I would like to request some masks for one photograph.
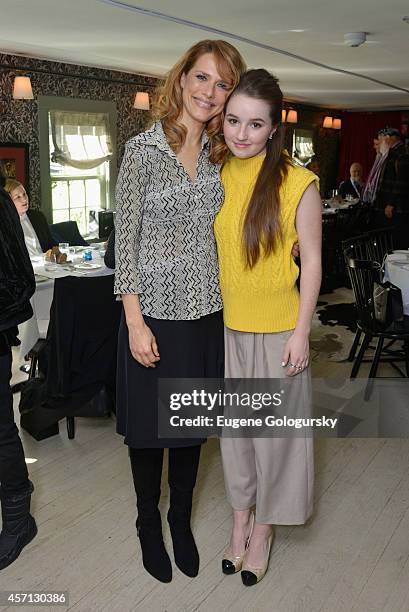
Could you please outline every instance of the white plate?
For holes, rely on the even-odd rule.
[[[37,284],[48,281],[49,279],[50,278],[41,275],[35,274],[35,280],[36,284]]]
[[[74,266],[73,267],[80,270],[93,270],[98,269],[102,267],[102,265],[90,262],[81,262],[83,263],[74,264]]]
[[[401,254],[401,255],[403,254],[409,257],[409,250],[393,250],[393,254]]]

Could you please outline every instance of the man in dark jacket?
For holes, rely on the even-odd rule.
[[[0,534],[0,570],[11,564],[19,555],[22,550],[35,536],[37,532],[36,522],[30,513],[30,502],[33,485],[29,479],[22,445],[14,419],[12,394],[10,386],[12,357],[11,347],[19,344],[17,337],[17,325],[33,316],[29,300],[35,289],[35,281],[32,267],[25,244],[24,237],[17,211],[10,197],[4,190],[4,175],[0,165],[0,494],[2,517],[2,530]]]
[[[395,246],[399,248],[409,248],[409,156],[407,153],[399,131],[394,128],[387,127],[379,131],[378,136],[380,143],[380,147],[388,150],[387,157],[376,197],[376,208],[384,214],[383,219],[385,225],[388,221],[395,226]]]

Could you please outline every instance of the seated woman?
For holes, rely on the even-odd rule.
[[[4,189],[9,193],[15,205],[19,215],[24,234],[26,244],[30,257],[41,256],[48,250],[57,245],[51,234],[49,226],[43,213],[38,210],[29,209],[29,201],[28,196],[23,185],[14,179],[7,178]]]
[[[350,178],[342,182],[339,187],[339,195],[345,200],[347,196],[351,196],[354,198],[361,198],[363,186],[362,177],[363,170],[361,164],[357,162],[353,162],[350,167]]]

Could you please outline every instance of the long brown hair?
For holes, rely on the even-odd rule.
[[[274,251],[278,240],[282,238],[279,215],[280,209],[280,203],[279,190],[284,178],[287,174],[290,160],[283,149],[284,143],[285,129],[281,122],[282,105],[283,97],[277,78],[264,69],[252,69],[243,74],[237,87],[231,96],[240,94],[266,102],[270,109],[270,117],[273,125],[276,129],[272,137],[267,140],[266,149],[266,155],[260,170],[247,210],[243,227],[243,241],[247,266],[251,269],[257,262],[260,256],[262,247],[266,256]]]
[[[214,55],[217,68],[222,77],[232,84],[232,91],[238,83],[241,75],[246,69],[244,61],[237,49],[228,42],[220,40],[202,40],[187,50],[181,58],[169,72],[164,83],[156,92],[153,102],[152,118],[161,120],[165,134],[169,144],[176,153],[180,150],[184,143],[187,131],[184,125],[179,120],[182,110],[182,89],[180,84],[181,74],[187,74],[201,56],[210,53]],[[208,123],[206,129],[210,142],[210,160],[215,163],[220,162],[224,156],[225,148],[222,132],[224,114],[213,117]]]

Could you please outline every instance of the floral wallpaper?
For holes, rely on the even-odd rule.
[[[145,129],[148,113],[132,108],[136,91],[140,90],[152,92],[159,81],[152,77],[69,64],[0,53],[0,64],[4,66],[0,71],[0,142],[27,143],[29,147],[29,178],[30,203],[33,208],[41,208],[40,172],[37,95],[44,95],[79,98],[115,102],[118,115],[117,124],[118,165],[122,158],[125,143],[131,137]],[[13,100],[12,95],[14,77],[19,74],[26,74],[30,76],[35,100]],[[20,66],[28,67],[24,72],[17,71]],[[88,77],[107,79],[108,81],[92,80]],[[40,70],[45,72],[30,72],[30,68]],[[46,74],[48,70],[59,74]],[[119,83],[112,80],[124,81]],[[11,67],[5,69],[4,65]]]

